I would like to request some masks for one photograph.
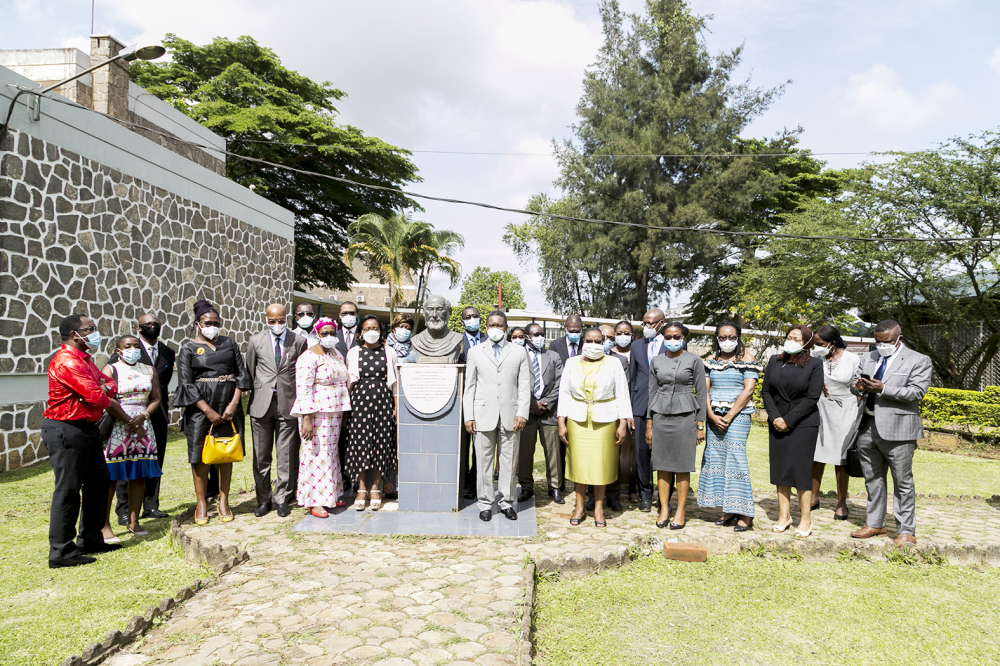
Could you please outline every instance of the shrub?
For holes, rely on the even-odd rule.
[[[995,427],[1000,426],[1000,387],[989,386],[983,392],[953,389],[930,388],[921,404],[921,416],[934,424],[950,424]]]

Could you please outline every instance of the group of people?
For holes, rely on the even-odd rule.
[[[766,371],[744,347],[740,327],[728,321],[715,328],[714,352],[706,360],[686,350],[687,329],[654,308],[644,315],[640,338],[629,321],[587,329],[577,314],[566,319],[565,335],[548,344],[541,324],[509,329],[504,311],[489,312],[481,332],[479,310],[469,307],[461,315],[464,332],[460,362],[466,365],[464,397],[467,499],[477,499],[481,520],[490,520],[497,490],[501,514],[516,521],[516,505],[534,495],[533,463],[536,444],[543,447],[548,497],[562,504],[567,479],[573,484],[577,504],[570,523],[578,526],[590,508],[597,526],[607,525],[604,507],[620,512],[622,483],[629,478],[629,499],[650,513],[655,489],[659,505],[656,527],[684,528],[691,473],[697,470],[697,447],[704,441],[697,504],[723,510],[717,524],[750,531],[755,511],[746,452],[756,384],[763,372],[762,395],[769,422],[771,478],[779,497],[778,532],[790,528],[790,488],[797,489],[802,512],[796,535],[809,536],[816,495],[826,463],[835,465],[838,496],[836,519],[847,519],[845,454],[855,445],[868,488],[867,526],[851,535],[860,539],[885,534],[886,471],[893,473],[898,543],[915,543],[914,491],[911,464],[916,439],[922,437],[919,404],[932,376],[928,358],[905,347],[897,323],[885,320],[875,328],[876,350],[860,357],[848,351],[836,327],[791,327],[781,352],[770,359]],[[253,440],[252,465],[258,503],[253,515],[289,516],[293,503],[322,519],[354,489],[354,510],[377,509],[397,491],[398,366],[418,360],[411,344],[416,322],[411,314],[397,314],[388,330],[375,315],[359,316],[355,303],[342,303],[337,320],[317,316],[311,304],[298,305],[290,322],[283,304],[269,304],[244,353],[232,338],[222,335],[223,319],[211,302],[195,302],[191,339],[176,351],[160,341],[161,323],[153,312],[138,318],[135,333],[118,337],[107,365],[99,371],[91,356],[103,346],[94,320],[73,314],[59,324],[63,343],[49,365],[49,395],[42,432],[55,476],[49,535],[51,567],[78,566],[121,546],[111,527],[112,506],[119,523],[135,536],[145,536],[139,519],[167,517],[159,508],[159,485],[166,444],[170,381],[176,365],[178,380],[172,404],[181,409],[196,500],[194,519],[199,526],[209,522],[208,502],[215,497],[220,521],[234,520],[229,500],[233,464],[205,461],[206,436],[244,438],[243,396],[246,392]],[[634,462],[623,463],[620,446],[634,441]]]

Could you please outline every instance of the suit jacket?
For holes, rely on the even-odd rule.
[[[537,420],[543,425],[557,425],[557,411],[559,391],[563,367],[562,361],[558,354],[546,348],[539,356],[539,365],[542,384],[542,396],[537,399],[547,404],[547,411],[540,416],[529,414],[529,421]],[[526,351],[528,358],[529,369],[531,373],[530,381],[531,399],[534,400],[534,368],[531,362],[531,353]]]
[[[558,415],[582,423],[586,422],[589,414],[594,423],[607,423],[632,418],[627,378],[619,361],[608,357],[602,359],[596,373],[592,402],[588,404],[585,383],[586,379],[583,366],[583,356],[570,358],[565,365],[560,387],[560,397],[558,407]]]
[[[882,438],[889,441],[912,441],[923,438],[924,434],[919,408],[920,402],[926,393],[932,377],[932,364],[930,358],[903,345],[896,353],[897,357],[893,359],[882,379],[884,386],[882,393],[876,397],[874,412],[877,431]],[[874,378],[882,359],[877,350],[861,355],[860,372]],[[858,421],[864,416],[864,401],[868,394],[860,394],[854,387],[851,392],[863,396]]]
[[[707,408],[705,370],[704,361],[698,356],[690,352],[685,352],[678,358],[679,364],[675,367],[666,355],[658,355],[654,358],[650,367],[648,412],[672,415],[696,412],[696,421],[705,421]],[[675,372],[667,368],[677,368]]]
[[[493,343],[488,341],[472,348],[468,354],[463,402],[464,419],[476,421],[476,430],[485,432],[497,429],[501,424],[505,430],[513,430],[514,417],[528,418],[531,393],[531,374],[528,357],[524,348],[504,341],[499,362],[494,357]]]
[[[794,362],[783,363],[781,353],[771,357],[766,368],[762,388],[762,398],[770,423],[781,417],[789,427],[818,427],[820,423],[820,416],[817,404],[822,394],[825,381],[822,361],[818,357],[810,356],[804,367],[800,368]]]
[[[564,335],[553,341],[548,347],[548,348],[559,355],[565,367],[567,359],[570,358],[569,353],[569,342],[566,336]],[[577,344],[577,355],[579,355],[582,351],[583,340],[581,339]]]
[[[266,413],[276,389],[278,401],[277,405],[280,416],[287,419],[292,418],[291,411],[295,401],[296,394],[295,373],[296,363],[300,355],[308,349],[308,343],[304,338],[289,331],[284,335],[280,365],[276,369],[273,343],[274,337],[268,328],[251,336],[247,345],[246,356],[246,368],[253,387],[249,405],[248,414],[253,418],[263,417]]]
[[[343,333],[344,327],[338,324],[336,332],[337,342],[336,348],[346,360],[349,349]],[[360,326],[355,326],[355,333],[352,342],[351,347],[357,347],[361,345]]]
[[[635,417],[642,418],[646,417],[649,397],[649,377],[648,344],[643,337],[631,343],[630,352],[628,380],[630,390],[632,411]],[[666,350],[665,345],[661,344],[658,354],[664,354]]]
[[[471,348],[466,332],[464,330],[462,333],[463,344],[462,351],[457,362],[462,364],[467,363],[469,349]],[[489,340],[485,333],[481,331],[478,331],[473,337],[478,339],[480,341],[475,345],[477,346]]]
[[[160,391],[160,417],[167,419],[169,415],[169,385],[174,369],[176,355],[174,350],[162,342],[157,341],[156,345],[157,353],[157,363],[153,364],[144,346],[140,343],[140,356],[139,363],[153,366],[157,374]],[[112,364],[120,360],[119,356],[116,352],[108,359],[108,364]]]

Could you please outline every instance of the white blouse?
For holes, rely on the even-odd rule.
[[[360,377],[359,357],[361,346],[353,346],[348,351],[346,359],[349,377],[349,387],[353,387]],[[387,363],[387,386],[395,391],[397,379],[398,355],[387,345],[383,345],[383,350],[385,354]]]
[[[583,358],[578,356],[567,359],[561,379],[557,415],[579,422],[587,422],[589,405],[590,415],[594,423],[606,423],[633,417],[627,379],[621,364],[617,359],[606,356],[596,374],[596,386],[594,392],[594,401],[589,403],[585,400],[584,386]]]

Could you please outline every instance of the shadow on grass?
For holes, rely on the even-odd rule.
[[[0,473],[0,485],[18,482],[51,472],[51,466],[49,462],[44,461],[26,468]]]

